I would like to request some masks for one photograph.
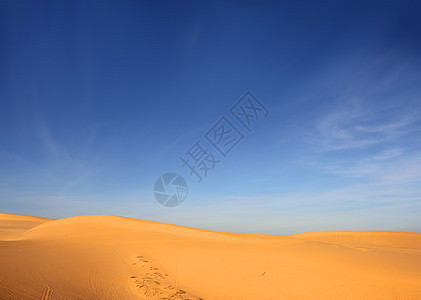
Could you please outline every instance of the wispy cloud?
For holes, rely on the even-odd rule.
[[[53,159],[52,160],[63,163],[68,163],[71,159],[69,154],[66,148],[60,145],[53,136],[50,129],[46,123],[45,119],[38,118],[37,123],[35,128],[37,137],[42,145],[49,160]]]
[[[387,74],[379,74],[388,63],[388,56],[374,63],[355,75],[346,85],[344,89],[332,91],[334,100],[315,118],[313,123],[304,128],[305,143],[311,147],[304,147],[298,162],[327,178],[334,178],[341,182],[335,189],[332,185],[327,192],[320,191],[312,195],[301,195],[308,201],[326,207],[322,204],[331,202],[334,207],[339,207],[348,201],[371,204],[378,203],[393,207],[403,207],[420,206],[421,200],[421,132],[421,88],[405,79],[420,75],[406,63],[387,67]]]
[[[405,135],[412,134],[420,129],[418,123],[421,118],[420,111],[406,111],[402,110],[399,104],[393,107],[372,109],[365,107],[363,99],[357,102],[353,101],[343,103],[337,108],[323,116],[317,121],[310,142],[320,151],[330,151],[356,149],[376,145],[393,142],[398,143],[400,138]],[[370,101],[370,99],[365,99],[365,101]]]

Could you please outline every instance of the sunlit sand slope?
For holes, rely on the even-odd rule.
[[[202,230],[155,222],[111,216],[84,216],[55,220],[31,217],[0,214],[0,299],[264,299],[421,299],[421,234],[401,232],[320,232],[283,236],[272,236],[228,233]]]
[[[0,213],[0,241],[5,239],[14,237],[42,223],[52,220],[52,219],[37,217],[8,214]]]

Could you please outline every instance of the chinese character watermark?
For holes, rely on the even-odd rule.
[[[224,115],[204,134],[204,139],[209,144],[210,148],[202,144],[200,139],[188,149],[180,158],[182,168],[186,168],[190,176],[194,176],[199,184],[216,167],[246,136],[244,130],[251,132],[254,124],[258,121],[268,116],[269,112],[267,108],[250,92],[246,92],[233,106],[230,110],[234,122]],[[171,207],[177,206],[183,202],[186,198],[188,189],[186,180],[180,175],[176,173],[166,173],[157,179],[154,186],[154,195],[157,202],[164,206]],[[218,157],[216,153],[223,155]],[[211,151],[216,150],[216,152]]]
[[[214,147],[217,150],[225,157],[241,140],[245,138],[243,134],[225,117],[222,117],[205,135],[205,137]]]
[[[249,131],[251,131],[253,123],[261,118],[266,117],[270,113],[255,96],[251,92],[247,92],[230,110],[231,114]]]

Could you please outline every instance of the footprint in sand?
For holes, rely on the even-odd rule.
[[[142,256],[137,256],[136,260],[134,264],[138,263],[141,266],[146,266],[144,265],[148,264],[148,260],[147,260]]]
[[[150,298],[165,300],[188,300],[190,299],[199,300],[202,298],[192,297],[185,291],[174,287],[170,284],[168,277],[169,275],[168,273],[162,274],[159,269],[151,265],[151,263],[142,256],[137,256],[133,265],[139,264],[141,268],[148,267],[149,271],[145,272],[141,275],[131,275],[130,278],[133,282],[135,289],[145,297]],[[142,271],[142,269],[138,269],[137,271]]]

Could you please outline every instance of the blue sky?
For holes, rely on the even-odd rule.
[[[421,231],[421,18],[421,5],[414,1],[300,1],[154,1],[1,1],[0,7],[0,211],[57,218],[89,214],[112,214],[217,230],[260,233],[285,234],[321,230],[396,230]],[[189,195],[179,207],[161,207],[154,199],[153,186],[159,175],[176,171],[188,181]],[[205,141],[204,135],[224,115],[246,136],[224,158]],[[220,161],[199,184],[178,159],[200,140]],[[247,91],[251,91],[269,111],[269,115],[256,121],[250,133],[230,115],[229,110]]]

